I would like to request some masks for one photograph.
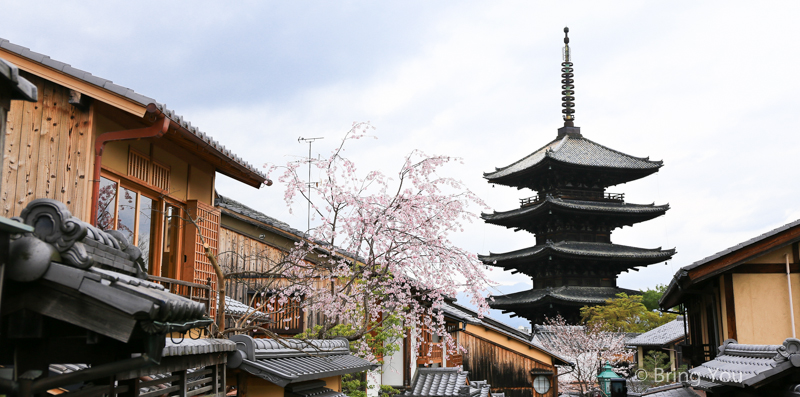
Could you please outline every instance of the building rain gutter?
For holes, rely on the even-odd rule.
[[[93,226],[97,226],[97,216],[100,184],[100,180],[102,157],[104,146],[107,142],[161,137],[166,133],[171,123],[170,119],[153,104],[147,105],[147,114],[154,114],[157,119],[155,123],[149,127],[119,131],[107,132],[98,136],[95,141],[95,158],[93,175],[92,180],[92,190],[90,222]]]
[[[789,297],[790,315],[792,331],[792,337],[796,339],[796,331],[794,311],[793,307],[792,288],[790,266],[789,259],[789,255],[785,253],[786,267],[786,271]]]

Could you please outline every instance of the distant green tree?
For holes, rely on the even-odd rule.
[[[604,305],[592,306],[586,306],[581,309],[581,315],[584,322],[590,325],[602,322],[605,331],[613,331],[643,333],[674,320],[677,315],[650,311],[643,303],[643,297],[639,295],[629,295],[621,293],[615,298],[608,299]]]
[[[659,310],[659,303],[658,303],[660,299],[666,291],[668,285],[661,284],[657,284],[654,289],[643,290],[642,298],[642,302],[649,311]]]

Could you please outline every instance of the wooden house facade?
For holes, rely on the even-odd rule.
[[[681,305],[684,309],[688,327],[688,340],[682,347],[683,357],[694,366],[715,358],[719,346],[730,338],[742,344],[780,345],[788,338],[796,338],[800,329],[800,257],[798,253],[800,242],[800,220],[787,224],[681,268],[674,276],[659,304],[663,308],[672,308]]]
[[[210,294],[215,289],[216,275],[204,249],[206,243],[216,255],[219,247],[220,215],[213,205],[216,172],[257,188],[268,181],[262,173],[156,100],[0,38],[0,56],[17,65],[22,75],[38,88],[38,101],[12,104],[7,120],[0,197],[0,216],[15,217],[34,198],[51,198],[64,203],[72,214],[104,230],[113,229],[123,233],[128,242],[141,250],[150,279],[161,283],[174,292],[207,303],[213,314],[215,303]]]
[[[568,360],[538,344],[532,343],[530,335],[486,316],[480,317],[474,312],[453,302],[449,302],[441,307],[450,333],[457,345],[464,349],[454,352],[446,352],[435,334],[429,339],[423,337],[423,342],[415,342],[410,334],[400,342],[400,350],[393,355],[385,358],[379,380],[381,384],[403,389],[411,386],[419,368],[448,368],[459,367],[468,372],[470,381],[482,380],[489,384],[492,394],[502,393],[510,397],[554,397],[558,395],[558,366],[571,366]],[[411,360],[413,350],[416,350],[416,360]],[[536,382],[539,386],[539,392],[534,386]]]

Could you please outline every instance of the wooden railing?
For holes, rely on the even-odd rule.
[[[598,191],[575,190],[571,189],[562,189],[547,193],[549,196],[565,199],[574,199],[592,201],[624,202],[624,193],[606,193]],[[545,199],[546,195],[541,194],[534,196],[520,199],[520,206],[523,207],[539,203]]]
[[[449,355],[447,358],[446,363],[446,367],[454,367],[463,365],[463,355],[461,354],[455,354],[453,355]]]
[[[208,312],[211,305],[211,298],[213,295],[210,283],[206,285],[168,278],[150,275],[148,275],[148,280],[162,285],[170,292],[174,294],[179,295],[188,299],[204,303]]]
[[[433,364],[437,363],[441,364],[443,362],[442,358],[443,354],[441,344],[437,343],[422,342],[419,346],[417,357],[417,364]]]

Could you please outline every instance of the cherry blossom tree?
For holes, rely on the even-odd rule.
[[[489,310],[481,294],[489,282],[475,254],[454,245],[450,239],[452,233],[463,231],[463,224],[477,218],[469,209],[470,205],[487,206],[460,182],[438,174],[442,167],[459,159],[446,156],[430,156],[417,150],[406,156],[400,169],[391,177],[374,170],[359,175],[355,162],[344,156],[345,145],[365,137],[374,128],[368,123],[355,123],[329,157],[311,163],[318,173],[319,182],[311,185],[311,196],[307,182],[301,175],[305,161],[292,161],[282,167],[272,166],[269,171],[279,173],[278,181],[286,186],[285,200],[289,206],[311,202],[311,210],[318,225],[309,230],[307,242],[298,243],[289,257],[295,258],[294,266],[285,271],[284,276],[292,281],[278,294],[283,301],[304,295],[304,310],[320,313],[324,320],[322,325],[306,333],[307,337],[326,338],[333,329],[349,328],[345,336],[352,341],[359,341],[360,352],[370,355],[364,336],[389,326],[395,334],[402,335],[403,327],[413,330],[418,341],[423,328],[441,335],[448,351],[456,351],[452,340],[445,330],[443,315],[437,308],[446,297],[454,297],[458,291],[466,291],[481,313]],[[384,320],[389,315],[403,319],[401,323],[386,324]],[[312,254],[319,258],[315,261],[302,261]]]
[[[588,394],[596,388],[597,375],[601,366],[608,362],[615,366],[615,370],[623,377],[628,377],[629,364],[633,358],[631,350],[625,348],[625,332],[610,332],[605,330],[605,325],[601,320],[585,325],[569,325],[564,318],[558,316],[546,320],[545,325],[537,327],[537,333],[546,334],[535,338],[547,348],[566,358],[574,364],[573,368],[566,367],[559,371],[559,390],[563,392],[576,392],[583,396]]]

